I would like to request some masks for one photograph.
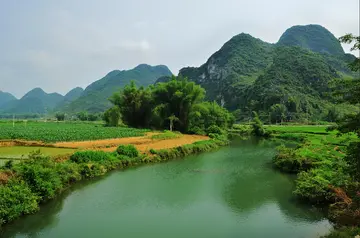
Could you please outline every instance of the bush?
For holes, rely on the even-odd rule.
[[[310,169],[313,165],[312,161],[309,159],[299,156],[296,154],[296,150],[292,148],[288,148],[283,145],[277,148],[277,154],[274,158],[273,161],[275,166],[279,169],[284,172],[293,173],[297,173],[301,171],[306,171]]]
[[[40,209],[39,208],[38,203],[39,197],[34,194],[29,187],[24,181],[11,180],[5,185],[0,187],[0,226],[8,222],[13,220],[22,215],[30,214]]]
[[[41,198],[41,200],[46,200],[54,197],[59,190],[63,188],[62,180],[61,179],[55,168],[56,162],[52,161],[49,157],[43,157],[35,160],[30,160],[24,163],[16,165],[14,169],[18,176],[22,178],[29,186],[32,192],[33,192]]]
[[[224,134],[224,131],[219,127],[215,125],[211,125],[206,131],[209,135],[210,133],[214,134]]]
[[[151,154],[157,154],[157,151],[151,148],[149,151]]]
[[[79,152],[75,152],[70,158],[70,161],[77,163],[81,163],[96,162],[104,161],[114,159],[114,157],[109,153],[107,153],[103,151],[77,151]]]
[[[130,158],[134,158],[139,156],[139,152],[138,151],[135,147],[136,146],[130,145],[120,145],[117,149],[117,153],[120,155],[124,155],[130,157]]]

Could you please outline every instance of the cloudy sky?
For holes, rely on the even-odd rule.
[[[328,29],[338,37],[346,33],[359,34],[359,0],[270,0],[132,0],[34,0],[30,1],[20,0],[0,0],[0,90],[10,92],[19,97],[34,87],[41,87],[47,92],[58,92],[63,94],[77,86],[85,87],[114,69],[130,69],[141,63],[167,65],[176,75],[183,66],[198,66],[205,62],[209,56],[217,50],[234,35],[245,32],[270,43],[276,42],[284,31],[293,25],[320,24]]]

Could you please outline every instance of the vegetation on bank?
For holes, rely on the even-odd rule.
[[[29,160],[16,164],[8,163],[0,169],[0,226],[14,220],[20,216],[34,213],[39,210],[39,205],[54,197],[72,184],[81,180],[101,176],[114,169],[124,169],[128,167],[143,164],[161,162],[191,154],[209,151],[227,143],[226,141],[212,140],[208,140],[167,150],[151,150],[153,155],[140,154],[133,145],[120,145],[115,152],[91,151],[79,151],[70,156],[69,160],[58,160],[35,153],[31,155]]]
[[[359,109],[339,119],[337,126],[328,128],[329,132],[325,133],[323,132],[303,133],[301,142],[297,148],[289,148],[283,147],[279,148],[278,154],[274,159],[275,166],[284,171],[298,174],[294,194],[300,198],[315,203],[329,205],[329,218],[338,226],[344,226],[340,230],[336,230],[326,237],[351,237],[358,235],[359,229],[354,227],[360,227],[360,114]],[[339,101],[344,101],[353,104],[358,107],[360,104],[360,79],[354,79],[337,86],[334,93]],[[356,42],[351,50],[360,50],[360,37],[356,37],[352,35],[347,35],[339,39],[343,42],[348,43]],[[360,72],[360,59],[356,58],[350,65],[351,69],[356,72]],[[335,128],[338,132],[337,136],[334,132]]]

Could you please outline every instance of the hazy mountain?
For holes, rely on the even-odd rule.
[[[11,94],[6,92],[4,92],[0,90],[0,108],[7,103],[11,101],[13,101],[17,100],[17,98]]]
[[[9,102],[4,105],[1,110],[2,113],[11,114],[26,114],[35,113],[42,114],[47,113],[53,110],[58,103],[63,100],[63,96],[57,93],[51,93],[49,94],[45,92],[40,88],[34,88],[34,89],[25,94],[21,99],[14,101]]]
[[[60,110],[60,111],[72,102],[79,98],[83,93],[84,91],[84,89],[80,87],[76,87],[68,92],[64,97],[62,101],[56,105],[56,110]]]

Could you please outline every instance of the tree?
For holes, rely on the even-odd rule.
[[[231,127],[235,121],[235,117],[224,108],[219,105],[216,101],[212,102],[204,102],[194,105],[191,112],[189,116],[189,131],[195,133],[200,131],[206,132],[210,127],[215,126],[224,129]]]
[[[175,122],[179,120],[175,115],[170,115],[172,116],[168,117],[170,124],[170,131],[174,130],[173,129],[174,122]]]
[[[86,111],[82,111],[82,112],[77,113],[77,118],[81,121],[87,121],[88,119],[88,113]]]
[[[125,86],[125,88],[119,93],[115,93],[110,99],[111,102],[119,108],[123,120],[127,125],[138,128],[145,128],[150,126],[152,111],[154,107],[153,100],[151,92],[151,88],[137,87],[134,81],[131,81],[130,85]]]
[[[270,116],[271,122],[276,122],[276,123],[280,121],[281,123],[286,119],[287,109],[285,105],[281,104],[276,104],[272,106],[271,105],[270,112]]]
[[[255,112],[253,112],[253,120],[251,124],[252,128],[252,134],[258,137],[263,137],[267,135],[267,134],[263,126],[263,124],[259,118],[258,114]]]
[[[342,96],[343,100],[355,105],[359,105],[360,101],[360,77],[353,80],[348,80],[342,85],[341,89],[336,92],[338,95]],[[350,171],[353,176],[354,180],[360,180],[360,142],[354,142],[349,145],[348,151],[346,159],[350,166]],[[343,133],[354,132],[360,137],[360,112],[347,115],[339,122],[338,130]],[[348,34],[338,39],[343,43],[354,44],[350,50],[356,51],[360,50],[360,36],[353,36],[352,34]],[[358,57],[349,65],[352,70],[356,72],[360,72],[360,58]]]
[[[113,106],[113,107],[107,110],[103,115],[103,119],[105,122],[106,126],[108,126],[115,127],[119,125],[120,120],[121,116],[119,108],[117,106]]]
[[[55,114],[55,116],[58,122],[59,121],[64,121],[65,119],[65,113],[61,113],[59,112]]]
[[[165,120],[172,115],[178,118],[178,121],[174,122],[174,128],[182,132],[186,132],[189,128],[189,115],[192,109],[193,105],[200,103],[203,99],[205,95],[205,90],[201,86],[197,85],[193,82],[188,81],[186,78],[178,77],[173,76],[169,82],[156,84],[154,88],[152,93],[156,107],[155,107],[157,122],[159,125],[163,125]]]

